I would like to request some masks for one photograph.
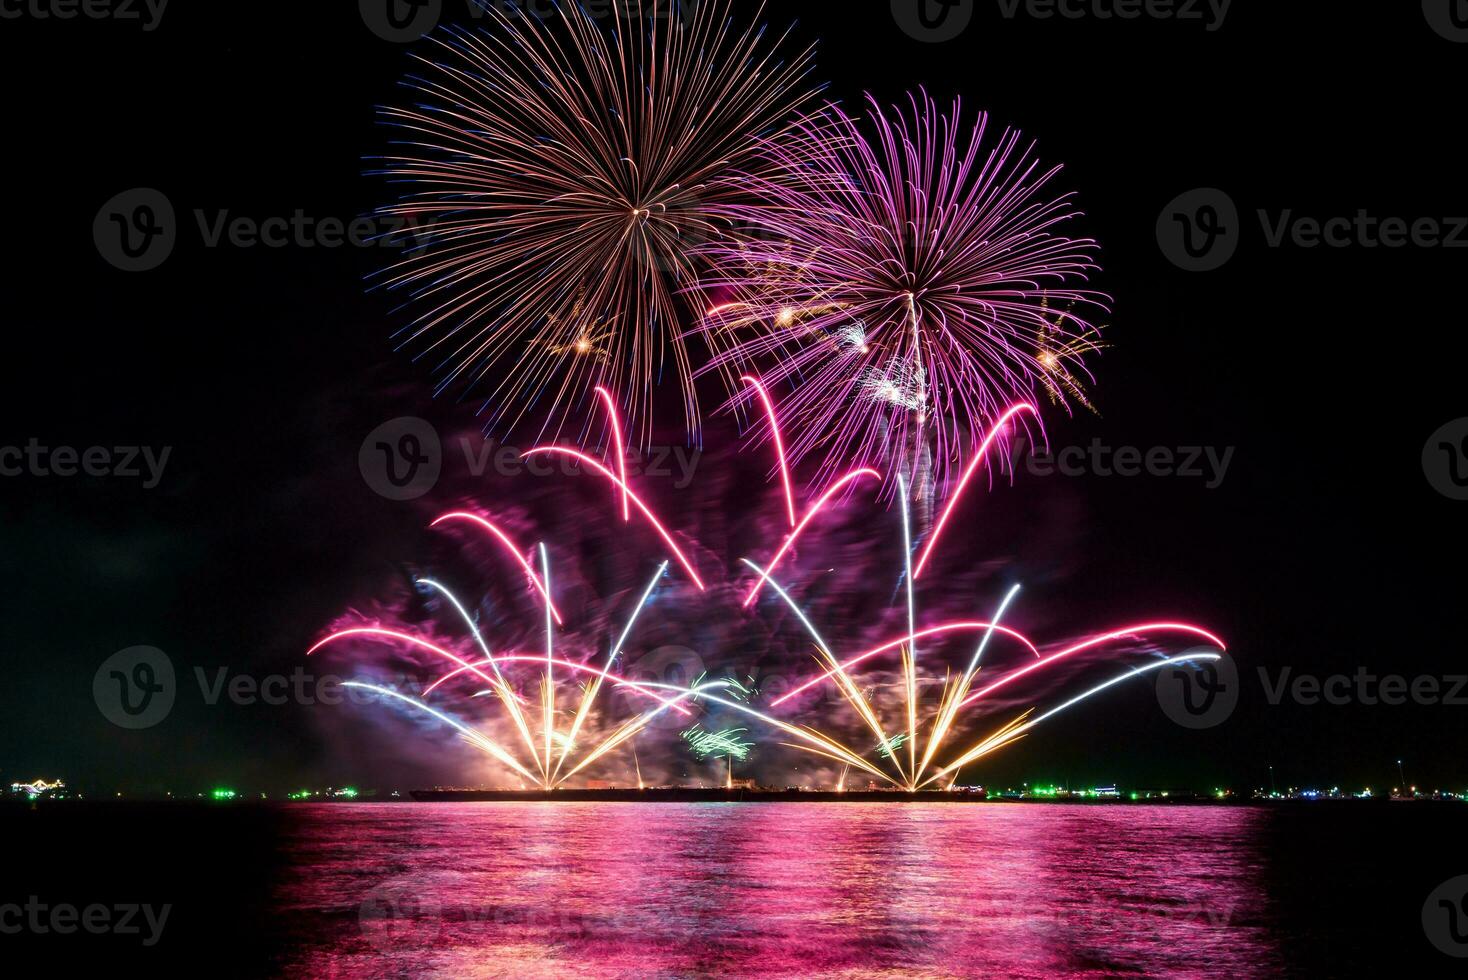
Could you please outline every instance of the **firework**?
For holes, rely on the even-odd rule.
[[[706,731],[698,724],[680,733],[696,759],[727,758],[742,761],[746,760],[755,743],[746,741],[741,738],[749,730],[742,728],[729,728],[716,732]]]
[[[431,38],[438,48],[405,83],[416,104],[383,110],[383,118],[401,134],[393,153],[383,158],[381,172],[412,190],[383,212],[416,228],[419,247],[377,277],[385,288],[405,291],[417,311],[404,341],[439,365],[440,388],[483,385],[492,425],[512,426],[539,404],[548,430],[557,432],[574,398],[598,382],[623,393],[629,425],[644,440],[648,433],[653,387],[666,372],[676,380],[689,433],[699,428],[681,291],[698,279],[691,257],[697,245],[730,234],[720,213],[743,199],[743,173],[760,170],[760,141],[779,138],[810,94],[811,50],[782,55],[786,38],[771,38],[757,22],[738,27],[727,0],[667,4],[612,0],[597,15],[578,3],[558,3],[544,16],[516,4],[484,4],[483,30],[447,30]]]
[[[897,478],[903,560],[893,574],[902,587],[903,634],[843,660],[787,586],[772,573],[801,531],[846,487],[844,482],[822,493],[795,525],[767,568],[746,557],[741,562],[755,577],[745,605],[765,587],[809,636],[821,672],[766,704],[753,676],[746,683],[730,677],[710,681],[704,673],[687,686],[636,680],[616,673],[628,642],[670,569],[681,564],[702,602],[738,599],[733,582],[704,584],[668,530],[627,482],[577,449],[546,447],[532,451],[570,454],[602,476],[617,490],[610,519],[630,503],[658,533],[669,552],[642,590],[600,666],[558,651],[570,644],[558,636],[550,550],[542,543],[532,551],[540,567],[494,521],[460,510],[439,518],[432,526],[457,523],[484,530],[527,577],[545,639],[541,652],[495,651],[465,605],[437,579],[418,579],[418,588],[444,598],[472,638],[479,655],[468,657],[415,631],[375,625],[338,629],[310,650],[351,643],[388,644],[427,653],[445,669],[415,697],[361,681],[353,683],[440,723],[519,778],[550,791],[626,745],[642,786],[634,740],[664,713],[681,715],[681,741],[698,760],[724,759],[728,767],[725,785],[732,787],[734,762],[747,760],[753,744],[747,727],[707,726],[695,717],[705,705],[716,706],[784,736],[783,745],[840,765],[839,789],[854,769],[901,792],[953,787],[960,769],[1029,735],[1036,727],[1135,677],[1167,667],[1217,661],[1225,648],[1222,640],[1200,626],[1160,620],[1107,631],[1058,649],[1046,649],[1004,622],[1021,589],[1013,585],[999,598],[988,620],[921,625],[916,579],[981,460],[975,460],[947,506],[916,567],[904,477]],[[999,706],[1012,714],[975,742],[981,711],[1001,702],[994,695],[1125,640],[1165,633],[1202,641],[1218,649],[1165,658],[1156,656],[1052,708]],[[804,725],[775,714],[803,710],[795,698],[830,682],[860,727],[859,737],[832,734],[827,713]],[[507,723],[490,732],[428,702],[457,694],[497,705]],[[622,720],[598,709],[600,693],[608,683],[642,700],[646,709]],[[975,633],[972,655],[955,665],[940,660],[938,639]],[[862,681],[857,670],[885,655],[899,660],[899,678]],[[990,681],[986,656],[994,647],[1025,658]],[[778,471],[787,518],[797,511],[793,486],[785,483],[783,465]],[[1013,416],[1033,406],[1009,408],[984,444],[986,450]],[[539,697],[523,695],[516,685],[535,673]],[[730,620],[730,649],[741,641],[735,630],[748,615]],[[845,482],[866,476],[883,483],[877,470],[857,470]],[[778,425],[771,402],[767,407],[772,425]]]
[[[1099,309],[1105,299],[1080,287],[1094,269],[1095,242],[1064,234],[1075,212],[1069,196],[1049,190],[1060,168],[1043,169],[1014,130],[989,143],[985,115],[969,128],[958,103],[945,115],[925,93],[912,96],[909,108],[888,109],[871,99],[865,120],[832,105],[791,137],[766,144],[767,167],[749,180],[762,203],[730,208],[732,216],[763,229],[759,242],[712,242],[704,250],[711,260],[710,289],[736,298],[709,311],[702,331],[719,353],[702,371],[720,373],[730,386],[753,366],[769,386],[784,390],[782,412],[802,433],[789,443],[792,461],[817,460],[821,485],[852,463],[881,467],[932,494],[926,467],[939,485],[969,457],[971,435],[996,420],[1005,406],[1042,388],[1054,398],[1084,401],[1085,355],[1098,350],[1097,333],[1078,310]],[[750,392],[738,391],[735,404],[746,403]]]

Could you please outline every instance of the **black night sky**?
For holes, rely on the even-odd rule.
[[[1115,299],[1093,393],[1100,415],[1046,415],[1056,444],[1232,449],[1222,485],[1195,478],[1020,478],[964,529],[976,555],[1000,546],[1040,571],[1032,597],[1054,637],[1157,613],[1207,623],[1228,640],[1242,676],[1242,703],[1226,725],[1191,733],[1167,721],[1145,684],[999,755],[977,779],[1197,787],[1266,785],[1271,764],[1280,783],[1388,787],[1402,757],[1411,783],[1468,789],[1467,705],[1270,705],[1260,675],[1464,675],[1461,558],[1468,543],[1468,505],[1437,493],[1423,473],[1423,446],[1436,429],[1465,415],[1462,372],[1468,350],[1458,302],[1468,252],[1446,247],[1270,247],[1257,213],[1442,220],[1467,214],[1455,113],[1468,50],[1433,33],[1416,3],[1354,6],[1237,2],[1219,32],[1197,22],[1006,19],[985,3],[960,41],[922,44],[897,28],[886,5],[774,0],[768,16],[819,42],[818,73],[834,98],[896,100],[917,84],[1023,129],[1080,197],[1084,232],[1102,243],[1100,288]],[[448,431],[474,429],[476,400],[431,399],[431,366],[395,349],[396,300],[366,291],[363,278],[387,262],[384,248],[206,248],[193,213],[350,219],[388,202],[394,192],[363,172],[387,139],[373,108],[399,98],[407,48],[374,37],[351,4],[248,5],[174,1],[157,31],[111,21],[0,20],[8,232],[1,240],[4,338],[0,447],[169,447],[162,479],[0,476],[0,627],[6,671],[0,702],[0,782],[61,775],[86,793],[194,791],[225,783],[277,794],[300,783],[411,788],[416,775],[322,733],[306,708],[204,704],[193,672],[288,676],[331,621],[424,553],[423,510],[374,495],[357,470],[365,435],[397,416],[421,415]],[[112,653],[139,644],[166,650],[183,676],[180,701],[166,724],[135,734],[111,726],[92,702],[92,675]],[[109,197],[137,186],[161,189],[180,213],[180,245],[161,269],[129,275],[110,266],[93,245],[92,220]],[[1217,272],[1184,272],[1158,249],[1157,218],[1178,194],[1210,186],[1227,192],[1243,216],[1238,255]]]

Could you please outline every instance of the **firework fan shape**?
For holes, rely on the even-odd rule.
[[[779,138],[810,94],[811,49],[783,61],[784,38],[767,38],[758,18],[740,29],[730,15],[730,0],[611,0],[594,14],[576,3],[558,3],[550,15],[527,12],[518,5],[484,4],[484,30],[448,30],[432,39],[439,48],[404,85],[417,93],[415,106],[383,110],[385,121],[402,132],[395,154],[383,158],[382,173],[415,189],[383,212],[416,228],[421,246],[377,277],[381,287],[408,291],[416,316],[404,331],[405,343],[438,363],[440,392],[455,386],[482,391],[492,427],[510,428],[531,415],[554,433],[592,383],[623,393],[629,428],[645,443],[651,423],[653,389],[670,374],[680,392],[688,433],[700,428],[681,290],[698,278],[689,258],[699,245],[727,232],[718,215],[740,199],[742,174],[759,168],[761,142]]]
[[[913,538],[906,488],[899,489],[903,562],[896,571],[907,626],[899,635],[841,657],[800,604],[795,570],[781,562],[810,521],[833,503],[834,491],[807,503],[806,514],[769,558],[741,560],[754,577],[744,608],[762,592],[782,619],[787,609],[812,652],[818,672],[771,700],[737,679],[698,677],[688,685],[626,675],[628,643],[648,625],[644,613],[673,570],[706,602],[730,597],[725,587],[711,591],[688,554],[645,500],[610,469],[575,448],[543,445],[526,454],[578,457],[625,499],[610,504],[605,521],[626,524],[621,505],[634,504],[643,541],[660,543],[666,554],[635,602],[627,605],[625,625],[607,637],[606,657],[567,637],[548,548],[542,544],[529,551],[491,517],[466,511],[446,512],[432,526],[463,529],[496,554],[532,604],[544,633],[544,650],[521,653],[503,649],[456,595],[436,579],[418,579],[415,589],[442,602],[439,611],[456,618],[473,638],[473,647],[435,640],[420,628],[366,623],[340,628],[318,642],[309,653],[342,646],[384,645],[424,656],[439,676],[411,695],[360,680],[347,683],[452,731],[525,785],[551,791],[608,764],[626,769],[621,750],[631,753],[639,787],[643,784],[634,741],[666,715],[681,729],[680,738],[697,759],[725,759],[725,785],[732,787],[734,761],[746,759],[754,743],[745,739],[752,726],[780,737],[780,744],[840,767],[837,790],[854,774],[902,792],[951,788],[964,768],[1029,735],[1035,728],[1119,686],[1162,670],[1195,668],[1224,658],[1224,641],[1199,625],[1163,620],[1135,623],[1047,649],[1005,622],[1021,587],[1011,586],[987,619],[926,622],[920,617],[917,583],[937,546],[966,495],[961,483],[920,550]],[[1195,646],[1179,656],[1150,655],[1118,675],[1043,711],[1035,706],[1019,713],[995,695],[1026,692],[1023,686],[1115,648],[1130,660],[1136,640],[1154,636],[1179,637]],[[427,699],[456,688],[498,705],[499,725],[486,731],[435,707]],[[806,693],[824,685],[834,688],[856,735],[819,717],[820,728],[798,720],[813,707]],[[599,709],[598,699],[608,687],[637,703],[632,715]],[[748,618],[730,619],[725,658],[747,641]],[[969,740],[981,717],[998,711],[1009,717],[976,741]],[[992,682],[986,654],[994,645],[1006,648],[1009,661]],[[699,715],[706,708],[738,719],[739,726],[705,727]],[[953,661],[947,642],[955,638],[970,643],[971,656]],[[898,674],[869,672],[878,661],[900,659]],[[856,470],[852,479],[881,481],[877,471]],[[671,601],[685,602],[696,594],[685,587]],[[1007,410],[1001,426],[1032,405]],[[793,487],[785,486],[785,505],[793,507]],[[992,448],[997,428],[981,444]]]
[[[730,219],[761,231],[754,239],[710,242],[703,251],[715,271],[704,283],[715,300],[701,329],[718,354],[701,372],[720,373],[743,408],[754,393],[738,384],[741,375],[754,370],[783,394],[785,417],[804,433],[787,447],[792,461],[819,460],[818,484],[829,483],[852,460],[902,473],[929,496],[974,452],[975,434],[991,425],[1006,406],[1043,390],[1061,404],[1088,404],[1083,388],[1091,379],[1082,358],[1099,348],[1098,330],[1082,316],[1087,309],[1104,311],[1105,297],[1083,288],[1095,265],[1096,243],[1062,233],[1076,215],[1070,196],[1049,190],[1060,168],[1044,169],[1013,129],[988,143],[986,114],[968,128],[959,101],[944,115],[925,93],[917,93],[906,108],[887,109],[870,97],[865,121],[833,105],[802,123],[790,138],[767,142],[763,169],[748,178],[761,203],[729,208]]]

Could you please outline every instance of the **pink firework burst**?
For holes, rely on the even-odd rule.
[[[931,492],[964,466],[980,435],[1011,404],[1045,390],[1059,404],[1086,403],[1083,386],[1091,379],[1082,357],[1100,348],[1097,331],[1084,312],[1105,310],[1106,298],[1083,287],[1096,266],[1096,242],[1063,233],[1078,214],[1069,195],[1050,190],[1060,167],[1041,168],[1030,145],[1011,129],[989,143],[987,115],[967,126],[958,101],[946,115],[922,92],[905,108],[888,109],[870,97],[866,118],[855,118],[832,104],[790,138],[767,142],[766,168],[748,178],[761,203],[728,209],[732,218],[759,233],[707,247],[715,271],[705,285],[721,301],[708,311],[702,330],[717,354],[703,371],[721,373],[742,405],[752,396],[737,379],[752,369],[780,393],[782,411],[802,433],[788,447],[793,460],[819,460],[819,482],[828,483],[853,461],[911,474],[913,487]]]

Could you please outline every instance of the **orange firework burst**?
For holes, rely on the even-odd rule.
[[[700,419],[677,294],[696,279],[689,257],[695,245],[729,233],[714,216],[743,195],[743,173],[758,167],[760,140],[782,132],[810,91],[811,50],[785,60],[757,23],[735,28],[727,0],[709,0],[655,13],[640,0],[613,0],[599,16],[578,4],[559,4],[554,14],[540,18],[516,6],[488,5],[484,30],[449,30],[432,39],[442,50],[405,84],[416,93],[417,105],[384,110],[384,118],[404,134],[381,172],[415,189],[383,212],[423,230],[422,247],[380,274],[381,285],[408,291],[420,312],[405,331],[408,343],[439,362],[441,386],[482,387],[494,426],[513,427],[539,404],[545,429],[558,430],[579,395],[596,383],[626,394],[624,408],[635,437],[645,438],[651,423],[652,389],[666,369],[678,381],[688,433],[697,432]]]

